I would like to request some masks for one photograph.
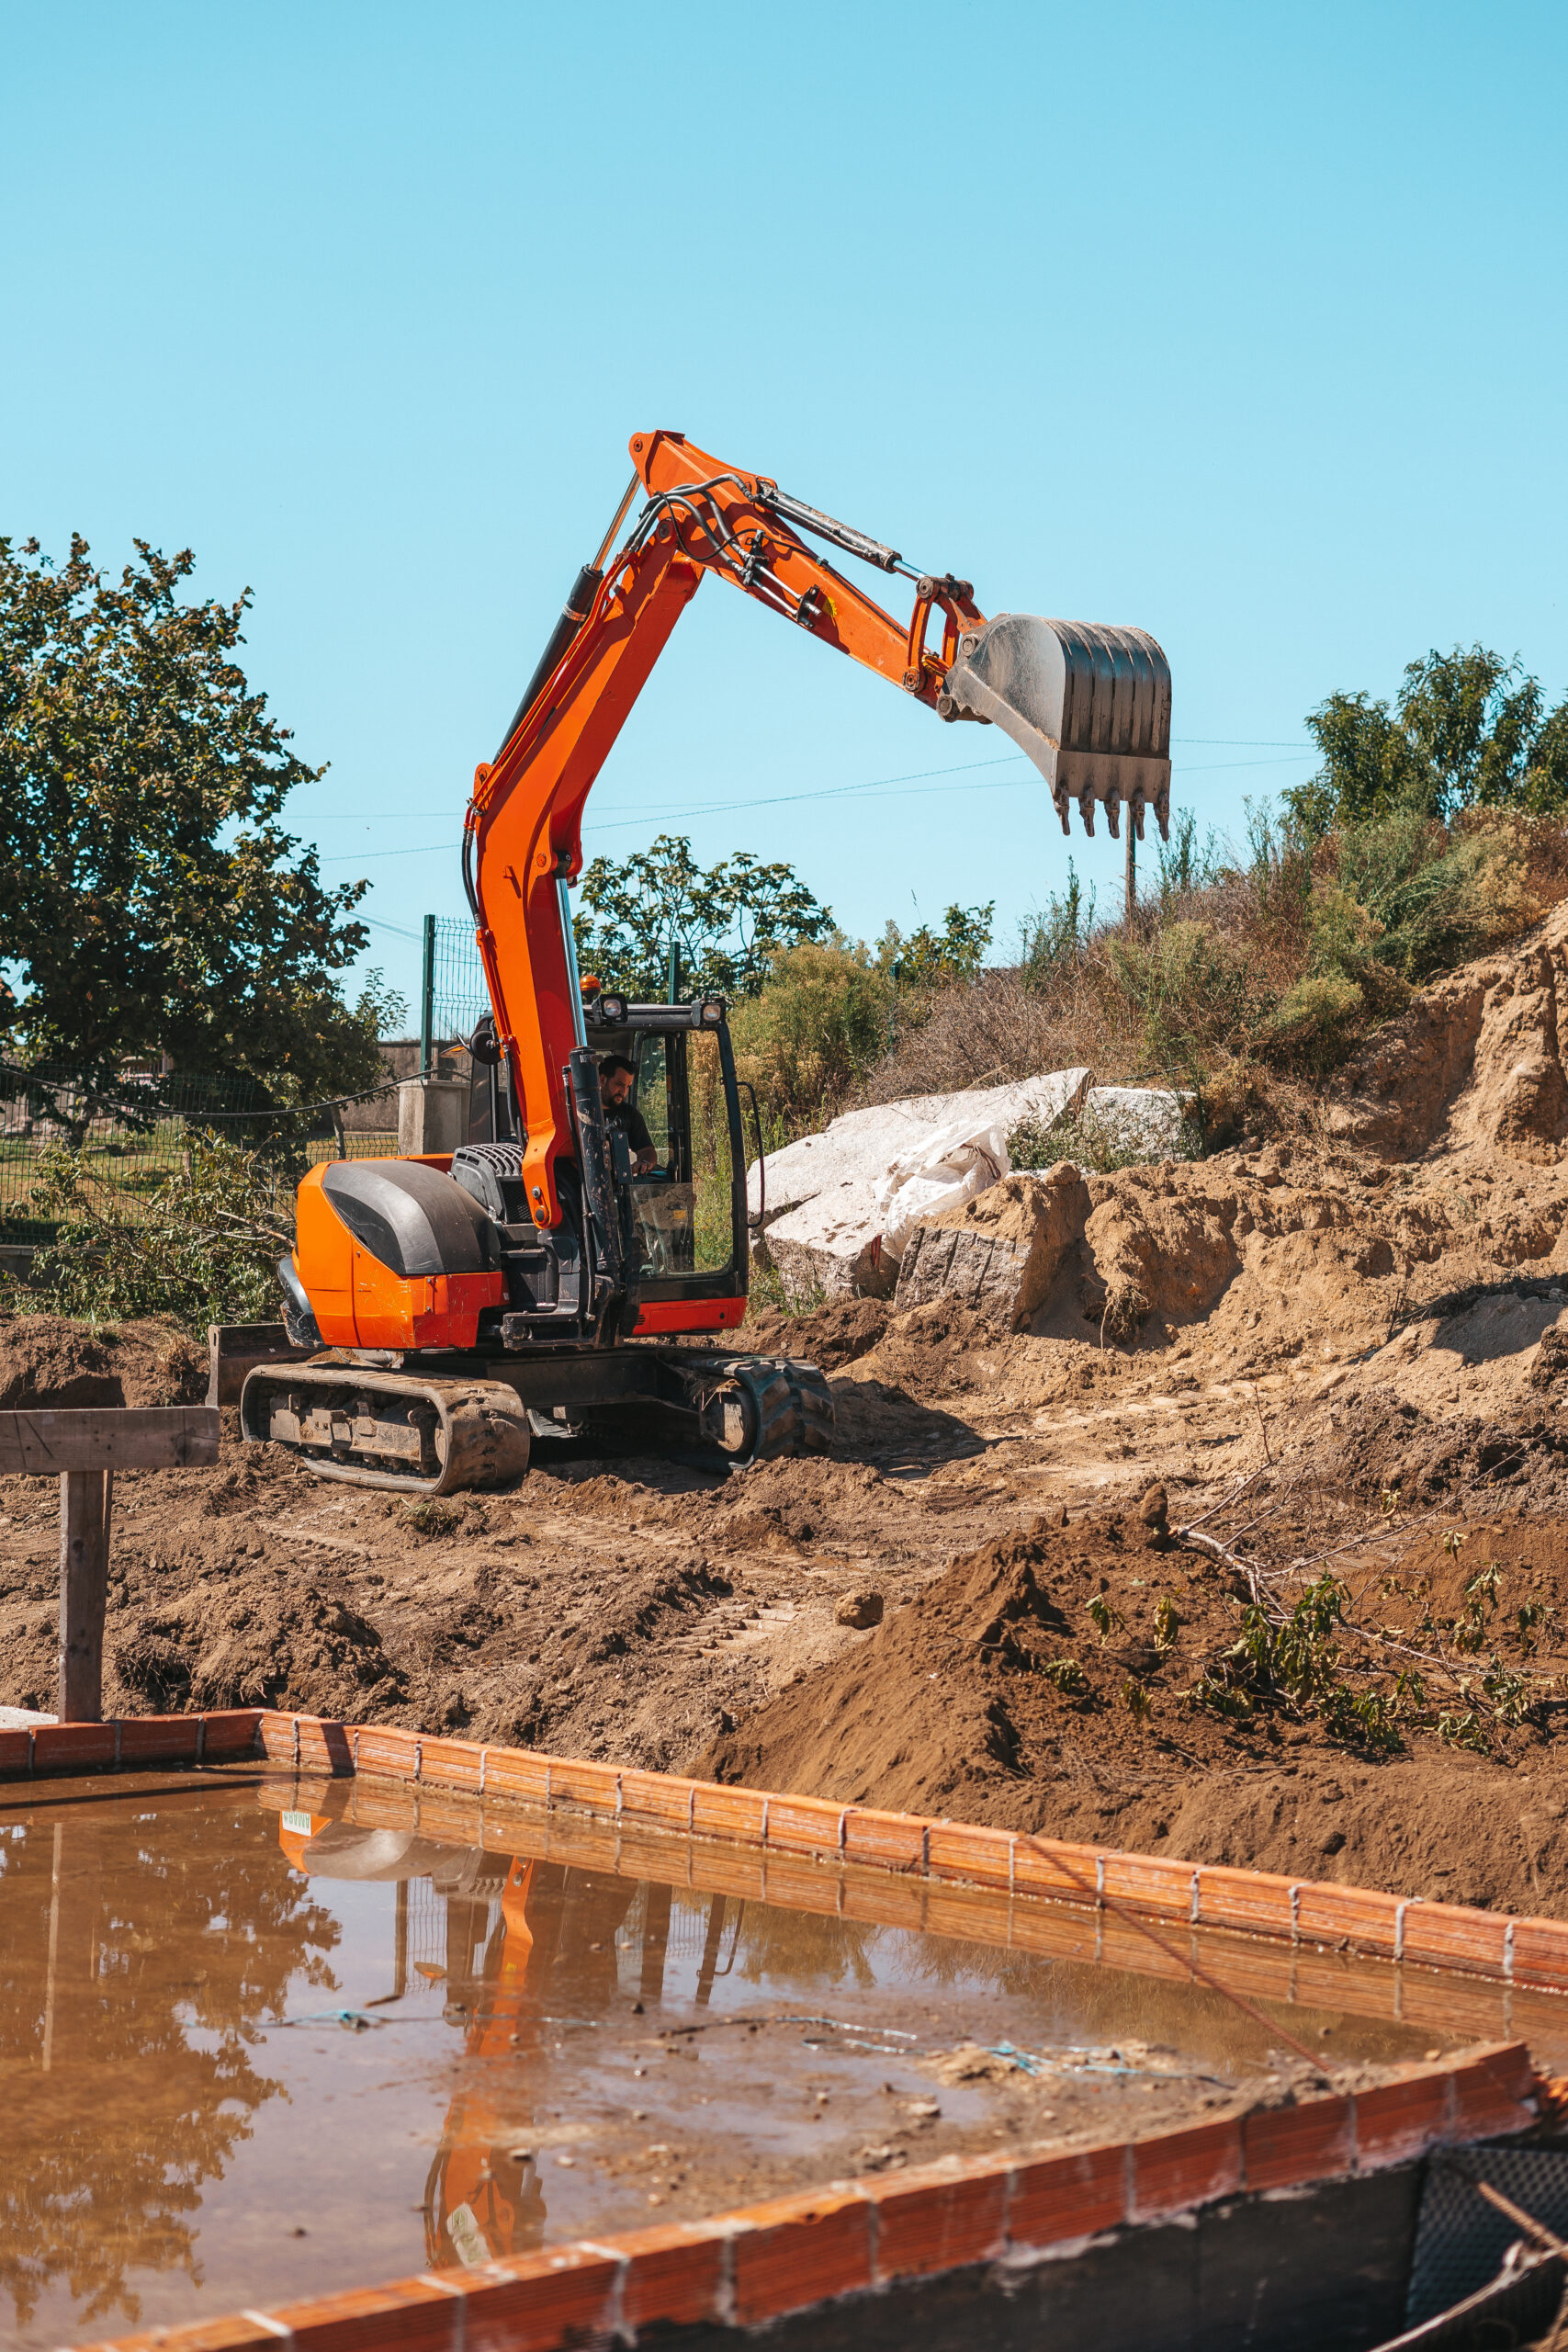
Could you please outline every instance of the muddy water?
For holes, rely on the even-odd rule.
[[[515,1853],[435,1842],[412,1826],[368,1826],[324,1809],[336,1798],[249,1769],[38,1783],[0,1802],[0,2047],[6,2163],[0,2173],[0,2341],[40,2347],[525,2250],[549,2240],[707,2212],[818,2180],[942,2155],[1131,2130],[1268,2089],[1269,2035],[1214,1996],[1101,1967],[704,1893],[549,1860],[520,1827]],[[1292,2011],[1297,2037],[1327,2031],[1341,2065],[1415,2059],[1444,2042],[1431,2027]]]

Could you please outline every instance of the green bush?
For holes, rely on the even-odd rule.
[[[819,1123],[874,1064],[886,1046],[896,994],[891,973],[873,962],[864,945],[852,946],[840,938],[831,943],[803,943],[774,957],[767,984],[759,996],[732,1007],[731,1028],[739,1074],[755,1085],[783,1131],[800,1132],[802,1123]],[[771,1143],[787,1138],[783,1133],[766,1138]]]
[[[1337,886],[1346,896],[1365,910],[1376,927],[1374,959],[1413,984],[1456,966],[1527,926],[1540,911],[1529,899],[1517,821],[1484,818],[1453,834],[1410,807],[1401,807],[1378,820],[1353,826],[1336,838]]]
[[[1212,1050],[1228,1046],[1253,1031],[1260,1012],[1255,972],[1238,944],[1209,922],[1182,919],[1157,924],[1145,934],[1114,937],[1106,942],[1111,977],[1140,1023],[1147,1059],[1159,1070],[1196,1070]]]
[[[130,1205],[122,1195],[91,1186],[78,1152],[60,1144],[46,1148],[31,1197],[35,1215],[55,1222],[55,1237],[34,1259],[30,1282],[64,1315],[112,1321],[155,1316],[170,1317],[198,1336],[209,1323],[276,1320],[279,1311],[276,1262],[293,1244],[294,1170],[226,1142],[193,1135],[186,1166],[165,1180],[144,1202]]]

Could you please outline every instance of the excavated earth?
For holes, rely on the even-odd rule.
[[[804,1317],[753,1314],[752,1343],[814,1359],[831,1377],[839,1422],[832,1456],[730,1474],[651,1459],[592,1460],[540,1446],[516,1490],[412,1510],[397,1498],[328,1486],[230,1429],[218,1471],[125,1474],[116,1483],[106,1705],[125,1712],[261,1702],[468,1735],[1446,1899],[1568,1915],[1568,1091],[1559,1025],[1568,1009],[1568,906],[1522,943],[1439,983],[1377,1035],[1295,1132],[1198,1161],[1087,1177],[1026,1329],[1011,1332],[947,1295],[903,1315],[882,1300],[848,1300]],[[201,1394],[205,1368],[188,1341],[156,1325],[96,1329],[23,1312],[0,1315],[0,1406],[174,1400]],[[1248,1566],[1285,1612],[1326,1566],[1344,1587],[1348,1624],[1329,1628],[1356,1694],[1381,1693],[1395,1724],[1392,1751],[1377,1751],[1328,1703],[1275,1694],[1232,1719],[1191,1695],[1230,1679],[1252,1593]],[[58,1585],[57,1493],[47,1482],[0,1478],[0,1703],[52,1704]]]

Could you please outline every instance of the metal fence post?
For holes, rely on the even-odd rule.
[[[427,913],[423,919],[423,939],[419,1070],[422,1077],[429,1072],[432,1046],[436,925],[436,916]]]

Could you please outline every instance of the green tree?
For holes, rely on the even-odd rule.
[[[928,990],[976,977],[991,943],[995,901],[965,909],[954,903],[946,909],[941,932],[924,923],[908,935],[890,921],[879,944],[878,961],[900,989]]]
[[[1444,655],[1435,651],[1407,666],[1394,708],[1363,692],[1333,694],[1306,719],[1325,762],[1315,777],[1284,796],[1298,823],[1313,837],[1400,808],[1445,821],[1476,806],[1550,814],[1568,808],[1568,697],[1549,712],[1539,683],[1514,662],[1477,645]]]
[[[373,998],[347,1007],[335,976],[362,952],[367,934],[349,915],[367,885],[322,886],[315,854],[284,829],[280,813],[289,791],[323,773],[302,763],[234,657],[250,592],[232,604],[181,602],[179,586],[195,566],[188,549],[169,560],[142,542],[116,583],[92,564],[86,542],[73,537],[68,559],[57,569],[33,541],[0,540],[0,961],[20,967],[24,989],[0,1013],[28,1058],[109,1070],[123,1056],[166,1051],[180,1069],[246,1072],[299,1098],[370,1083],[379,1077]]]
[[[581,969],[638,1001],[661,1001],[666,996],[671,940],[679,949],[682,993],[748,998],[761,990],[776,955],[832,933],[832,918],[786,863],[765,864],[740,852],[705,871],[694,859],[688,838],[660,835],[649,847],[618,862],[596,857],[583,874],[574,931]]]

